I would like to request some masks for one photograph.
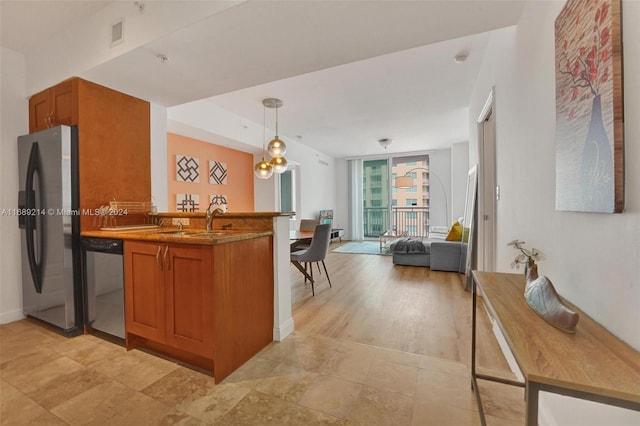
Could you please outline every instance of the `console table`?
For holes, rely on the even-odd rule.
[[[472,333],[471,384],[475,394],[482,425],[486,425],[478,385],[478,379],[493,381],[525,388],[526,410],[526,426],[538,425],[538,393],[544,391],[640,411],[640,353],[626,344],[573,305],[565,303],[581,316],[574,334],[568,334],[553,327],[536,314],[526,303],[523,296],[525,281],[523,274],[496,273],[473,271],[472,300]],[[482,295],[485,305],[502,332],[524,377],[524,383],[481,374],[476,372],[476,321],[478,292]]]

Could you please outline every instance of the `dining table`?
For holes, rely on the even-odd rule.
[[[297,241],[305,239],[312,239],[313,235],[314,235],[314,231],[306,231],[294,230],[290,230],[290,240],[293,241]]]
[[[315,232],[313,231],[290,230],[290,239],[291,243],[292,251],[295,251],[295,244],[303,240],[311,240]],[[308,272],[298,261],[291,260],[291,262],[305,277],[307,279],[312,282],[314,281],[312,276]]]

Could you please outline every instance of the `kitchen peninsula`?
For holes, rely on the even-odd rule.
[[[124,241],[125,309],[126,349],[142,347],[194,365],[208,371],[219,382],[271,342],[274,338],[274,303],[274,254],[277,250],[274,240],[276,225],[282,218],[288,222],[288,213],[270,212],[226,213],[215,217],[210,230],[205,229],[205,213],[190,213],[170,212],[150,215],[150,222],[162,225],[155,229],[136,230],[88,231],[81,234],[87,237],[118,238]]]

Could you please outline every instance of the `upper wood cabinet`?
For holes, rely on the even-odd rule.
[[[31,97],[29,101],[29,129],[30,133],[34,132],[58,125],[73,125],[78,124],[77,79],[73,78],[62,82],[50,88],[36,94]]]
[[[29,115],[30,133],[59,125],[78,125],[79,174],[80,196],[79,205],[82,213],[80,219],[81,232],[99,228],[100,224],[91,213],[111,201],[151,201],[150,122],[150,106],[148,102],[89,81],[74,77],[32,96],[29,101]],[[118,225],[140,223],[142,218],[132,215],[115,217]]]

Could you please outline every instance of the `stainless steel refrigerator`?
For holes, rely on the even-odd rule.
[[[59,126],[18,137],[19,171],[19,203],[17,212],[21,231],[23,310],[26,315],[42,320],[70,335],[81,334],[83,329],[81,270],[79,194],[78,181],[78,140],[76,127]]]

